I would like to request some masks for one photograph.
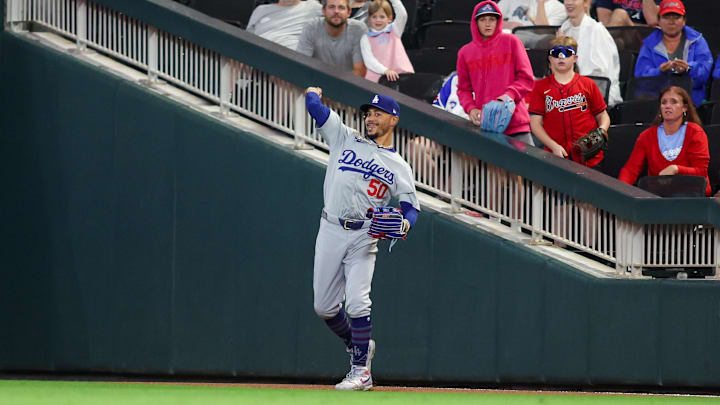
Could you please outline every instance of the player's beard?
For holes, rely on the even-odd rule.
[[[370,131],[367,127],[367,123],[366,126],[366,134],[367,138],[374,140],[375,139],[379,136],[380,136],[383,131],[383,129],[380,123],[374,123],[374,134],[370,135]]]
[[[367,138],[374,140],[379,137],[383,135],[387,132],[388,128],[387,126],[379,124],[376,124],[374,134],[367,133]]]

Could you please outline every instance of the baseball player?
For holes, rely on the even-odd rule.
[[[342,340],[351,356],[351,368],[345,378],[334,387],[339,390],[367,390],[372,388],[371,363],[375,350],[375,343],[371,338],[372,325],[370,293],[377,249],[378,239],[401,238],[413,227],[418,215],[419,207],[411,168],[392,147],[393,131],[399,119],[399,105],[390,97],[376,94],[369,104],[362,105],[361,109],[365,114],[366,138],[343,124],[339,116],[321,103],[322,89],[310,86],[306,91],[306,108],[316,123],[318,130],[330,147],[330,154],[324,182],[324,204],[315,249],[313,286],[315,311]],[[392,197],[398,197],[402,213],[396,222],[397,229],[378,229],[383,226],[384,212],[395,210],[387,206]]]

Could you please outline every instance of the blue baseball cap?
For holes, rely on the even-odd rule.
[[[376,94],[373,98],[371,102],[367,104],[363,104],[360,108],[362,112],[367,112],[370,107],[377,108],[385,112],[394,116],[399,116],[399,106],[395,100],[391,97],[380,94]]]
[[[489,2],[478,9],[474,17],[477,21],[477,18],[483,15],[488,14],[492,14],[498,17],[498,18],[502,17],[500,12],[497,8],[497,5],[493,2],[491,1]]]

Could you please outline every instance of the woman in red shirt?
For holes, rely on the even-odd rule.
[[[711,188],[708,176],[708,167],[710,158],[707,137],[689,94],[682,88],[675,86],[670,86],[660,92],[659,114],[652,126],[641,133],[636,141],[632,154],[620,172],[619,180],[633,185],[642,171],[647,166],[649,176],[678,175],[687,175],[700,176],[706,178],[706,195],[710,196]]]

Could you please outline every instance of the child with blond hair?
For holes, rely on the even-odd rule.
[[[401,73],[415,73],[401,40],[402,34],[408,19],[408,14],[401,0],[390,0],[391,4],[386,0],[374,0],[369,7],[367,24],[369,28],[367,33],[361,39],[361,50],[364,62],[367,68],[366,79],[377,82],[381,76],[385,75],[389,81],[396,81]],[[393,21],[393,8],[396,16]]]

